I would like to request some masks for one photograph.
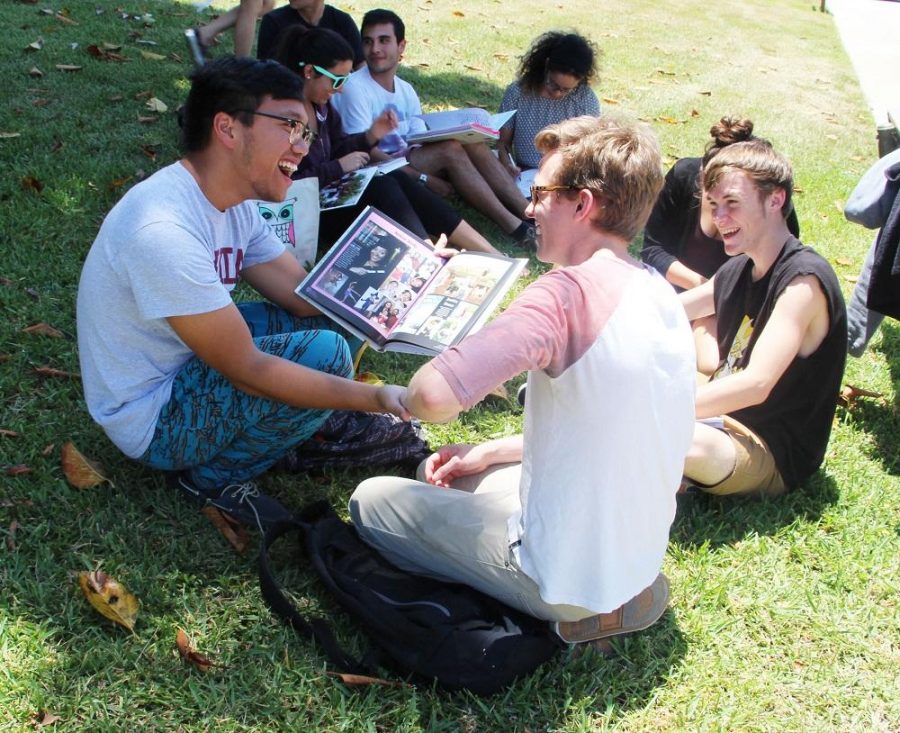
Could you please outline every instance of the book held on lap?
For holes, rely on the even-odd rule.
[[[435,355],[480,328],[518,277],[527,260],[477,252],[464,252],[448,258],[437,255],[432,246],[372,207],[367,207],[297,288],[296,292],[328,316],[377,350]]]
[[[515,110],[490,115],[487,111],[479,108],[467,108],[465,109],[444,111],[425,114],[418,116],[424,123],[428,130],[409,134],[406,140],[408,144],[417,144],[455,139],[464,144],[489,141],[496,141],[499,137],[500,128],[515,114]]]

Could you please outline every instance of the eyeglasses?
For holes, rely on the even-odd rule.
[[[244,112],[255,115],[266,117],[280,121],[286,124],[290,128],[289,137],[289,142],[292,146],[296,145],[301,141],[308,146],[312,145],[318,137],[318,134],[310,128],[307,124],[295,119],[279,115],[264,112],[249,110],[241,110]]]
[[[566,190],[571,191],[580,189],[578,187],[567,185],[539,185],[537,186],[533,185],[530,187],[531,199],[532,205],[537,205],[538,201],[538,194],[544,192],[548,192]]]
[[[340,90],[348,79],[350,75],[336,75],[317,65],[313,64],[309,64],[316,72],[327,77],[332,80],[332,87],[335,91]],[[299,62],[299,68],[308,65],[304,62]]]
[[[568,95],[578,87],[578,85],[567,87],[562,86],[553,80],[548,75],[545,77],[544,84],[545,88],[550,92],[554,94],[560,94],[564,96]]]

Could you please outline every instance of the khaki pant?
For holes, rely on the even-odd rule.
[[[520,463],[494,467],[480,474],[457,480],[453,489],[440,488],[420,480],[391,477],[372,478],[361,483],[350,499],[350,517],[361,537],[401,569],[447,581],[468,585],[534,617],[552,621],[576,621],[593,614],[590,610],[574,606],[546,604],[541,598],[536,583],[519,568],[509,543],[508,520],[520,510],[519,493]],[[424,463],[419,469],[419,479],[423,476]]]
[[[777,468],[772,454],[766,443],[750,429],[741,423],[725,415],[723,430],[731,439],[735,452],[735,465],[733,471],[726,479],[712,486],[701,486],[703,490],[712,494],[723,495],[756,494],[770,496],[776,496],[781,494],[787,489]]]

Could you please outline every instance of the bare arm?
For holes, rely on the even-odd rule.
[[[235,304],[229,304],[223,308],[203,314],[171,317],[167,319],[177,335],[200,359],[223,375],[238,389],[250,394],[262,396],[297,407],[344,409],[378,412],[386,411],[408,419],[408,415],[402,403],[405,388],[389,385],[377,387],[315,370],[259,350],[252,339],[248,328]]]
[[[272,260],[241,270],[241,277],[265,298],[295,316],[303,317],[320,314],[318,310],[293,292],[307,274],[294,257],[287,251]]]
[[[460,444],[445,445],[426,459],[425,478],[427,482],[443,487],[450,487],[455,479],[464,476],[479,473],[497,464],[521,462],[523,453],[523,435],[518,435],[491,440],[480,445]]]
[[[665,273],[666,280],[674,285],[688,290],[699,286],[707,281],[705,277],[699,273],[691,269],[678,260],[674,260]]]
[[[698,418],[720,415],[764,402],[795,357],[809,355],[820,345],[828,329],[828,313],[826,301],[819,282],[814,276],[809,275],[794,279],[777,300],[770,317],[758,339],[746,368],[741,371],[699,386],[696,398],[696,413]]]
[[[414,375],[408,386],[406,405],[412,415],[425,421],[438,423],[447,422],[455,418],[463,408],[445,379],[431,364],[427,363],[420,368]]]
[[[678,295],[680,301],[686,312],[688,319],[692,321],[715,313],[714,295],[714,283],[715,277],[698,286],[683,292]]]
[[[517,177],[521,170],[514,162],[511,155],[514,130],[513,125],[509,124],[501,129],[497,146],[498,158],[505,168],[513,178]]]

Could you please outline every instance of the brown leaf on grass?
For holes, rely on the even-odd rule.
[[[849,283],[854,284],[858,281],[858,276],[846,275],[845,275],[843,279]]]
[[[83,489],[94,487],[105,482],[114,487],[113,482],[104,475],[102,466],[84,456],[70,440],[63,445],[61,452],[61,463],[64,474],[70,485],[76,488]]]
[[[156,123],[160,118],[153,116],[143,116],[139,115],[137,118],[137,122],[144,124],[149,124]]]
[[[483,68],[475,65],[465,64],[464,67],[465,68],[469,70],[478,71],[483,71]]]
[[[210,668],[222,666],[213,662],[206,656],[196,651],[187,635],[183,630],[179,628],[176,635],[176,647],[180,655],[184,662],[193,666],[200,672],[208,672]]]
[[[325,674],[341,679],[346,684],[352,686],[360,686],[377,685],[386,687],[399,688],[407,686],[405,683],[398,681],[392,681],[374,677],[363,675],[335,672],[329,672]]]
[[[494,53],[493,56],[497,59],[501,61],[508,61],[509,57],[509,55],[505,53]]]
[[[107,100],[109,102],[118,102],[123,100],[124,96],[120,94],[116,94],[108,97]]]
[[[113,191],[121,187],[129,182],[132,178],[131,176],[127,176],[122,178],[112,180],[107,187],[108,190]]]
[[[152,91],[148,90],[138,92],[134,94],[134,99],[139,100],[144,99],[148,99],[153,96]]]
[[[92,44],[86,47],[86,52],[92,56],[101,60],[117,62],[125,62],[129,60],[124,56],[114,51],[101,47],[96,44]]]
[[[173,61],[177,63],[183,63],[183,58],[178,54],[174,52],[170,52],[168,58]]]
[[[655,72],[661,75],[668,76],[675,76],[677,72],[671,71],[670,71],[660,68],[656,68]]]
[[[166,57],[164,55],[149,51],[145,50],[141,50],[140,54],[143,59],[148,60],[156,61],[165,60]]]
[[[18,437],[19,433],[15,431],[7,429],[0,429],[0,436],[5,437]]]
[[[238,522],[228,515],[211,506],[205,506],[201,511],[220,532],[234,548],[238,554],[244,555],[250,544],[250,538],[246,529]]]
[[[700,95],[709,97],[710,96],[712,95],[712,92],[708,90],[705,90],[698,92]]]
[[[41,108],[47,106],[51,100],[44,98],[36,99],[31,102],[34,107]]]
[[[612,105],[617,105],[621,103],[616,99],[607,97],[603,97],[602,100],[604,103]]]
[[[4,499],[0,501],[0,507],[5,508],[10,508],[20,506],[29,507],[33,507],[33,501],[29,499]]]
[[[696,109],[692,109],[690,115],[693,119],[700,116],[700,112]]]
[[[139,603],[136,597],[128,591],[126,587],[100,570],[91,572],[85,571],[80,572],[78,576],[79,585],[90,605],[102,615],[113,622],[122,626],[133,633],[137,614],[139,609]]]
[[[80,374],[51,367],[36,367],[31,370],[38,376],[43,377],[75,379],[80,379]]]
[[[31,721],[35,728],[39,730],[44,727],[52,725],[61,720],[63,720],[60,717],[45,710],[41,710]]]
[[[142,145],[141,150],[144,155],[152,161],[156,161],[158,154],[155,144]]]
[[[43,49],[44,42],[43,38],[39,37],[34,41],[28,44],[24,49],[24,51],[29,52],[39,51]]]
[[[673,125],[677,124],[681,124],[685,121],[674,118],[667,116],[659,116],[654,119],[657,121],[662,122]]]
[[[834,262],[839,265],[844,266],[849,266],[852,264],[850,260],[843,258],[837,257],[839,258],[835,258]]]
[[[17,132],[0,132],[0,139],[9,139],[21,137],[21,133]]]
[[[29,474],[33,472],[32,468],[24,464],[17,464],[15,465],[10,465],[5,468],[6,475],[11,476],[16,476],[25,475]]]
[[[57,64],[55,68],[58,70],[66,72],[73,72],[82,70],[83,67],[79,65],[69,64]]]
[[[41,455],[45,457],[49,456],[53,452],[55,448],[55,443],[50,443],[41,450]]]
[[[44,74],[38,67],[32,67],[27,74],[33,78],[42,78]]]
[[[33,176],[29,175],[23,177],[21,180],[21,185],[24,190],[38,193],[42,192],[44,185],[40,180]]]
[[[857,400],[864,397],[879,399],[883,399],[883,394],[857,387],[848,383],[841,389],[838,400],[839,404],[849,409],[853,408]]]
[[[55,20],[59,21],[65,24],[73,26],[77,26],[80,24],[78,22],[68,16],[69,10],[65,9],[62,11],[55,12],[53,16]]]
[[[462,13],[464,12],[458,10],[454,10],[452,13],[453,16],[458,17],[465,17],[465,13]]]
[[[9,551],[15,551],[16,547],[16,533],[21,525],[14,519],[10,524],[8,530],[8,534],[6,538],[6,545]]]
[[[39,322],[23,329],[23,333],[42,335],[57,338],[62,338],[64,333],[44,322]]]

